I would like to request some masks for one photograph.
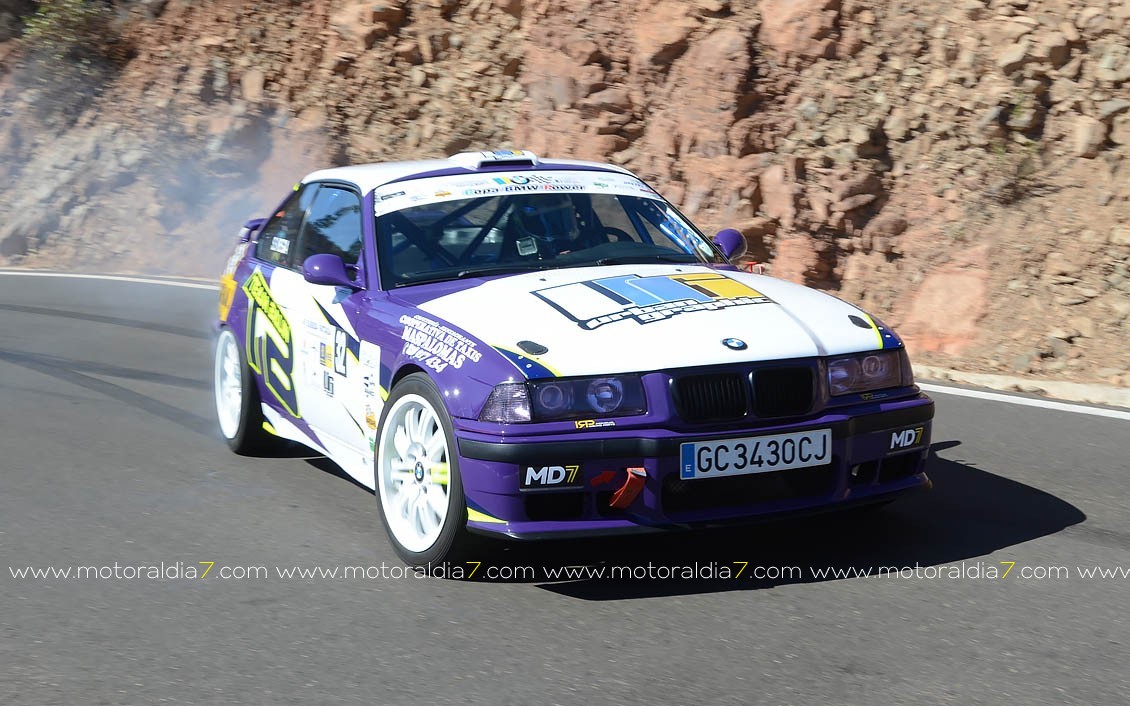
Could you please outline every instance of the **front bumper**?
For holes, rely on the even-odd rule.
[[[580,434],[499,438],[463,430],[457,431],[461,474],[468,503],[468,529],[524,539],[647,531],[670,528],[747,522],[883,501],[929,484],[925,471],[935,404],[921,393],[913,398],[831,411],[801,421],[716,433],[691,433],[657,429],[647,432],[589,432]],[[814,429],[832,429],[832,462],[822,466],[719,478],[680,480],[680,444],[800,431]],[[519,490],[519,477],[527,468],[576,467],[571,486]],[[626,482],[628,468],[645,468],[647,476],[643,489],[630,505],[621,509],[608,505],[613,493]]]

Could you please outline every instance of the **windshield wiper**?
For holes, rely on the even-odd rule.
[[[654,254],[641,254],[599,258],[594,263],[598,265],[644,264],[652,262],[660,262],[686,264],[705,264],[693,255],[681,254],[666,254],[656,253]]]
[[[457,279],[461,279],[474,276],[487,276],[497,274],[503,274],[516,272],[537,271],[544,270],[550,267],[543,263],[539,265],[532,263],[510,263],[506,264],[486,265],[464,269],[458,272],[454,277]]]
[[[492,275],[545,270],[550,267],[544,265],[538,266],[531,263],[511,263],[498,265],[488,265],[463,269],[456,272],[438,272],[430,276],[395,283],[393,287],[399,287],[450,281],[476,276],[488,276]]]

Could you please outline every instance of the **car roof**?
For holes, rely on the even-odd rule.
[[[445,159],[388,162],[337,167],[316,171],[303,178],[302,183],[317,181],[338,181],[354,185],[364,194],[389,183],[423,177],[468,174],[488,174],[502,171],[575,168],[587,170],[601,170],[632,175],[631,171],[615,165],[590,161],[563,159],[541,159],[529,151],[496,150],[487,152],[470,152],[457,154]]]

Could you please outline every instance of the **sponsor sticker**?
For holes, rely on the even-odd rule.
[[[587,419],[589,420],[575,420],[575,429],[588,429],[612,427],[616,425],[614,421],[610,420],[602,420],[602,421]]]
[[[516,241],[517,250],[520,256],[528,256],[537,253],[537,244],[534,238],[528,237]]]
[[[747,285],[719,273],[649,276],[627,275],[562,285],[531,292],[585,330],[593,330],[609,324],[632,320],[641,325],[665,320],[681,314],[711,311],[739,306],[774,303],[770,299]]]
[[[401,353],[440,373],[448,367],[461,368],[467,361],[478,362],[482,354],[476,343],[459,333],[435,321],[417,314],[412,316],[404,315],[399,319],[404,328],[401,337],[404,343]]]
[[[910,448],[921,445],[924,433],[924,426],[918,427],[905,429],[900,431],[893,432],[891,436],[889,450],[898,450]]]
[[[580,473],[580,465],[551,465],[539,466],[522,466],[521,481],[520,485],[522,489],[577,487],[581,486],[583,479]]]
[[[628,196],[640,196],[654,200],[661,200],[657,193],[635,177],[616,173],[557,171],[552,172],[521,171],[476,175],[470,179],[467,175],[436,177],[403,182],[376,189],[374,212],[378,216],[413,206],[462,199],[524,193],[555,191],[571,193],[607,193]]]

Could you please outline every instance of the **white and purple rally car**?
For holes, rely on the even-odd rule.
[[[607,164],[539,158],[527,151],[461,153],[448,159],[353,166],[317,171],[303,180],[270,218],[248,222],[222,277],[213,385],[221,431],[235,451],[249,454],[282,436],[322,452],[375,494],[389,536],[401,558],[414,565],[436,564],[455,557],[472,532],[516,538],[545,538],[718,524],[883,501],[930,483],[924,473],[934,405],[915,385],[903,342],[877,319],[846,302],[793,283],[741,271],[728,262],[742,240],[733,230],[708,239],[662,197],[627,170]]]

